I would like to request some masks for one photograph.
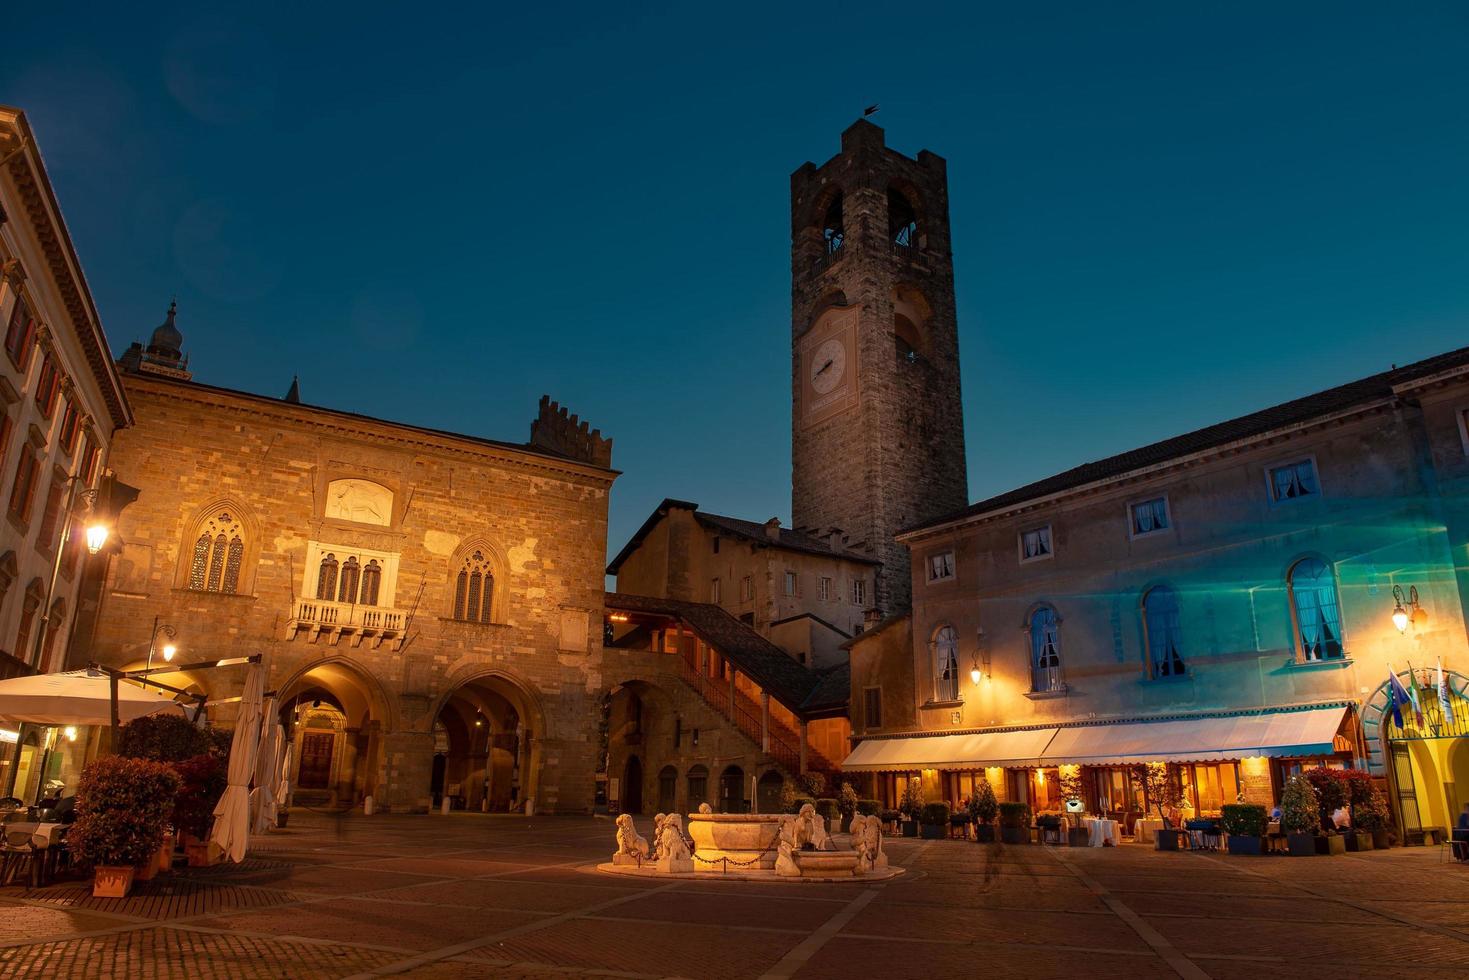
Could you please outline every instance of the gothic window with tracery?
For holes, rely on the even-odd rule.
[[[319,568],[316,598],[329,601],[335,600],[339,564],[334,553],[329,553],[320,560]]]
[[[194,542],[187,588],[196,591],[220,592],[232,594],[238,592],[244,554],[244,536],[242,526],[236,516],[228,511],[222,511],[204,521]]]
[[[490,556],[482,549],[476,549],[466,559],[458,572],[455,585],[454,618],[461,621],[487,623],[492,621],[492,611],[494,579]]]
[[[360,575],[360,563],[355,555],[346,559],[341,566],[340,587],[338,597],[338,601],[345,603],[355,603],[357,599],[357,594]]]
[[[361,604],[374,606],[378,604],[382,573],[382,568],[379,562],[374,559],[369,561],[362,571],[360,593],[359,599]]]

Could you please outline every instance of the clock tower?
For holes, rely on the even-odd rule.
[[[911,600],[909,554],[893,537],[902,528],[964,508],[967,502],[957,331],[949,227],[945,160],[925,150],[912,159],[886,147],[882,128],[860,119],[842,134],[841,152],[819,168],[808,161],[792,175],[793,526],[823,534],[837,528],[846,535],[848,547],[869,551],[883,562],[872,596],[884,615],[908,607]]]

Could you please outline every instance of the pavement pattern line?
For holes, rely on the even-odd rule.
[[[1133,910],[1080,868],[1048,846],[1044,850],[1080,881],[1124,922],[1184,980],[1211,980],[1209,974],[1176,948],[1161,934]]]
[[[426,952],[346,978],[346,980],[363,980],[402,973],[502,941],[538,931],[632,901],[678,888],[681,882],[673,882],[667,885],[642,890],[579,909],[561,913],[552,917]]]

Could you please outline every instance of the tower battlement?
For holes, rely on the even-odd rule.
[[[531,445],[550,450],[580,461],[610,468],[613,439],[602,437],[599,429],[591,429],[589,424],[546,395],[542,395],[539,404],[539,415],[531,424]]]

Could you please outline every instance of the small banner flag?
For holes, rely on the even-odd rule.
[[[1449,697],[1449,694],[1440,656],[1437,663],[1437,694],[1440,707],[1446,724],[1453,725],[1455,720]]]
[[[1408,696],[1389,664],[1388,669],[1389,673],[1388,684],[1391,710],[1394,723],[1399,730],[1404,729],[1404,724],[1401,707],[1409,702]]]
[[[1426,727],[1426,720],[1422,709],[1419,692],[1419,683],[1414,669],[1409,661],[1407,693],[1411,701],[1416,726],[1421,730]]]

